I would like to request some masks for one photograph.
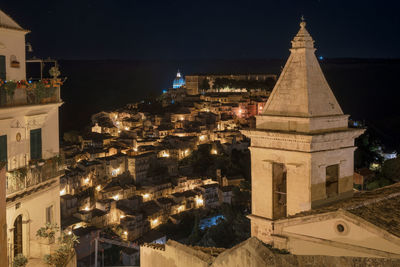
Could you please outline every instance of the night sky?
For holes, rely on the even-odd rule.
[[[241,59],[264,58],[287,58],[290,41],[298,30],[300,17],[304,14],[310,32],[316,41],[317,55],[326,57],[399,58],[400,28],[399,17],[400,1],[317,0],[235,1],[192,1],[106,0],[1,0],[0,8],[12,17],[23,27],[33,31],[26,38],[32,44],[35,56],[63,59],[173,59]]]

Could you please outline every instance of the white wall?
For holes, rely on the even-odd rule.
[[[0,135],[7,135],[8,170],[11,170],[23,167],[30,161],[30,130],[41,128],[42,130],[42,157],[45,159],[57,155],[59,152],[59,139],[58,110],[59,104],[50,104],[46,105],[37,105],[20,107],[4,108],[0,108]],[[17,133],[21,133],[21,140],[18,142],[16,138]]]
[[[310,237],[333,241],[356,246],[384,251],[392,253],[400,254],[400,241],[398,245],[382,237],[383,233],[378,235],[379,231],[359,224],[356,224],[344,217],[339,217],[320,221],[316,221],[308,223],[301,223],[297,225],[283,227],[283,235],[292,233]],[[296,254],[311,255],[317,255],[312,251],[316,248],[314,243],[310,243],[306,245],[307,241],[295,241],[290,239],[289,243],[290,251]],[[332,246],[330,246],[321,252],[320,255],[343,256],[363,256],[351,252],[344,254],[338,254],[332,250]],[[342,233],[336,231],[336,224],[343,224],[346,230]],[[321,245],[320,248],[325,247]],[[341,251],[345,248],[338,250]]]
[[[0,28],[0,55],[6,56],[6,80],[26,80],[25,43],[25,37],[26,31],[22,31]],[[19,68],[12,68],[10,62],[11,64],[11,57],[12,55],[16,56],[17,62],[18,60],[20,64]]]
[[[38,240],[36,236],[36,232],[39,228],[44,226],[46,222],[46,208],[53,205],[54,222],[60,227],[60,210],[59,187],[59,178],[56,178],[51,187],[39,191],[29,196],[27,196],[14,202],[8,202],[6,211],[7,215],[7,225],[8,243],[13,245],[13,227],[15,219],[21,214],[23,219],[23,254],[26,256],[41,258],[44,256],[43,247],[39,245]],[[16,210],[16,204],[20,202],[20,207]]]

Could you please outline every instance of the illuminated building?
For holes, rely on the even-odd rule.
[[[181,74],[178,69],[177,75],[173,82],[173,88],[175,89],[180,88],[184,86],[185,86],[185,80],[181,75]]]
[[[260,82],[260,84],[270,84],[272,90],[272,86],[275,82],[277,77],[275,74],[200,74],[196,75],[186,75],[186,90],[189,95],[197,95],[201,93],[218,92],[238,92],[246,92],[253,89],[260,89],[258,88],[252,88],[251,86],[256,82]],[[239,81],[245,87],[241,88],[231,88],[227,87],[223,88],[216,88],[215,83],[217,80],[221,80],[230,81],[234,83]],[[245,83],[248,82],[248,85]]]
[[[210,266],[301,266],[306,260],[316,266],[353,266],[355,260],[363,266],[371,262],[377,266],[388,264],[392,266],[399,265],[400,251],[400,216],[399,212],[400,198],[400,182],[373,191],[353,193],[354,157],[354,140],[365,131],[359,128],[348,128],[348,116],[343,113],[324,76],[315,55],[314,41],[306,29],[306,23],[302,20],[299,31],[292,41],[291,54],[269,99],[260,115],[256,117],[256,128],[241,131],[251,139],[252,203],[252,214],[248,216],[251,221],[251,238],[219,254],[214,248],[209,247],[193,248],[170,240],[162,247],[141,246],[141,267],[169,264],[175,266],[199,265]],[[214,194],[209,187],[202,186],[206,207],[208,197],[212,199]],[[206,252],[211,250],[216,253],[202,261],[198,257],[199,251]],[[287,255],[282,255],[282,251],[288,251]],[[271,246],[279,251],[270,250]]]
[[[52,69],[53,79],[32,82],[33,86],[37,87],[46,82],[48,87],[43,86],[43,90],[49,92],[49,97],[44,97],[38,94],[31,95],[26,81],[25,36],[29,31],[22,28],[4,12],[0,11],[0,79],[10,82],[18,82],[14,92],[10,94],[0,87],[0,161],[7,162],[6,201],[7,228],[2,228],[7,234],[8,248],[8,259],[10,264],[16,255],[22,254],[30,260],[43,258],[44,254],[50,252],[50,244],[41,244],[36,235],[38,229],[48,223],[60,225],[60,192],[59,179],[63,172],[63,165],[59,157],[59,113],[59,107],[63,104],[60,95],[60,86],[61,82],[57,77],[59,73],[55,65]],[[44,262],[42,262],[36,266],[44,266]],[[34,61],[43,63],[39,59]],[[2,254],[1,258],[7,257]]]

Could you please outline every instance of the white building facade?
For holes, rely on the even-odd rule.
[[[35,236],[38,229],[48,223],[60,225],[60,196],[59,179],[63,171],[63,165],[59,153],[59,131],[58,110],[62,103],[59,93],[60,82],[56,78],[51,80],[32,83],[26,81],[25,36],[29,31],[23,29],[5,13],[0,10],[0,153],[0,161],[7,162],[6,196],[7,238],[8,263],[12,264],[13,259],[17,254],[22,254],[28,258],[28,266],[46,266],[42,260],[44,255],[51,252],[56,246]]]

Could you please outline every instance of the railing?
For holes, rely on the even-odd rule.
[[[0,107],[11,107],[16,106],[31,105],[52,103],[56,103],[61,102],[60,91],[60,85],[63,83],[58,79],[56,80],[50,80],[35,82],[30,83],[25,81],[14,82],[10,81],[6,83],[0,80]]]
[[[26,167],[8,172],[7,174],[7,178],[6,195],[8,196],[15,193],[26,190],[39,184],[52,179],[63,174],[63,164],[57,157],[53,157],[55,158],[48,159]]]

